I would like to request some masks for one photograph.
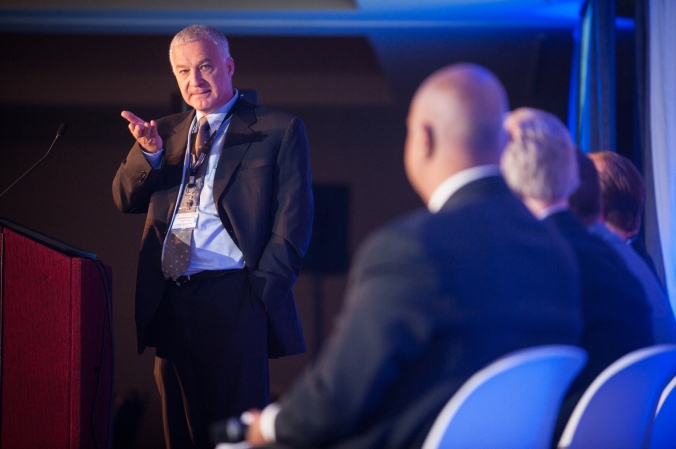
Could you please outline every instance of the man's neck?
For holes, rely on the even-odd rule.
[[[534,216],[541,220],[542,220],[555,213],[569,209],[568,199],[564,199],[552,202],[549,202],[537,199],[529,198],[525,198],[524,203]]]
[[[627,241],[631,239],[635,236],[636,236],[637,232],[628,232],[613,226],[607,222],[603,221],[606,226],[610,231],[614,233],[620,237],[624,240]]]
[[[427,202],[429,210],[434,213],[439,211],[452,195],[459,189],[473,181],[491,176],[500,176],[500,170],[497,164],[486,165],[471,167],[460,171],[448,177],[435,188]]]

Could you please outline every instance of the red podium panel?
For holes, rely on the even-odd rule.
[[[109,448],[111,444],[110,428],[113,373],[111,316],[109,292],[111,270],[108,266],[90,259],[68,255],[0,224],[0,341],[1,345],[0,362],[0,447],[10,449],[47,447],[52,448]]]

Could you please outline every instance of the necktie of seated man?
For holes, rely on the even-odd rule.
[[[196,214],[201,190],[203,186],[207,163],[203,163],[206,159],[210,145],[206,145],[211,132],[207,117],[203,116],[199,122],[199,126],[193,146],[193,151],[191,155],[191,167],[189,167],[183,192],[179,199],[180,203],[174,221],[181,215],[191,213]],[[174,226],[166,240],[163,254],[162,267],[165,274],[175,280],[183,274],[189,266],[191,242],[194,226],[183,229],[178,229]],[[192,167],[196,169],[194,173]]]

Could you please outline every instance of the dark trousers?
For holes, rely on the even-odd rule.
[[[156,349],[155,377],[161,395],[165,437],[167,448],[214,448],[208,434],[209,425],[215,421],[238,415],[251,408],[263,408],[269,401],[269,381],[267,351],[267,321],[264,305],[253,293],[245,270],[234,270],[218,278],[187,281],[178,285],[172,281],[167,281],[164,297],[154,324]]]

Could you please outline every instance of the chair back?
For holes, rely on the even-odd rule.
[[[584,393],[571,415],[558,444],[558,448],[583,449],[591,448],[638,449],[644,447],[660,396],[666,385],[676,371],[676,345],[657,345],[634,351],[620,358],[600,373]]]
[[[664,390],[658,404],[654,422],[652,428],[652,433],[650,439],[650,449],[673,449],[676,444],[676,377],[674,377]]]
[[[587,357],[585,351],[578,347],[559,345],[549,345],[525,349],[507,354],[476,373],[465,382],[441,411],[424,442],[423,449],[452,448],[549,449],[551,442],[553,429],[562,399],[570,384],[586,362]]]

